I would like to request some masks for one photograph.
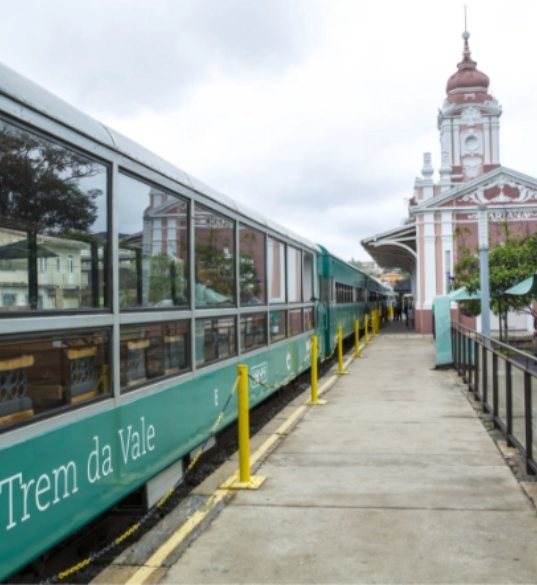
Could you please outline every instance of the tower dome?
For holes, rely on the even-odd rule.
[[[464,103],[473,102],[481,103],[491,100],[492,96],[488,94],[488,89],[490,82],[488,76],[480,71],[476,67],[477,63],[471,59],[471,54],[468,43],[470,35],[466,30],[462,36],[464,40],[463,60],[457,66],[459,70],[449,78],[446,88],[447,98],[450,103]]]

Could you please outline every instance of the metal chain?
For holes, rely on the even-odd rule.
[[[141,528],[144,523],[155,515],[155,514],[176,491],[183,483],[202,455],[206,445],[215,434],[235,393],[238,386],[239,377],[237,377],[222,409],[214,424],[211,428],[208,436],[198,449],[198,451],[189,464],[186,471],[180,479],[147,513],[121,535],[104,547],[77,564],[45,580],[40,582],[40,585],[46,585],[60,581],[84,568],[94,561],[119,545],[125,540]]]

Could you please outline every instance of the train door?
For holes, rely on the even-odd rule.
[[[323,279],[322,272],[318,272],[318,295],[316,303],[316,327],[318,339],[318,355],[320,357],[325,355],[325,336],[327,313],[324,299],[323,284]]]

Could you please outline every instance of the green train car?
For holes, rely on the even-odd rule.
[[[0,539],[0,581],[5,579],[136,490],[142,490],[149,508],[181,477],[193,451],[205,442],[236,381],[236,365],[247,364],[251,375],[250,402],[253,407],[310,366],[311,337],[315,332],[321,341],[321,361],[333,353],[337,325],[350,335],[355,321],[380,303],[381,285],[315,244],[221,194],[118,133],[87,116],[6,67],[0,66]],[[222,419],[221,429],[236,420],[236,395]]]

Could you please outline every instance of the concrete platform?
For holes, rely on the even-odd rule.
[[[264,459],[256,473],[267,478],[261,489],[228,496],[210,524],[187,546],[164,557],[146,573],[126,571],[128,582],[199,583],[537,583],[537,518],[535,509],[464,394],[453,371],[434,371],[434,345],[429,337],[379,335],[363,352],[363,357],[348,365],[350,375],[340,377],[324,397],[329,404],[307,409],[289,432]]]

